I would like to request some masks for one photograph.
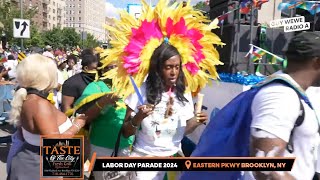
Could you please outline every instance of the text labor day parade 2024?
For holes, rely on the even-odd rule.
[[[109,171],[113,170],[126,171],[155,171],[153,170],[162,171],[208,171],[206,170],[215,171],[232,171],[236,170],[247,171],[254,171],[258,170],[269,171],[290,171],[294,162],[294,158],[278,158],[272,159],[242,158],[229,159],[220,158],[222,159],[194,158],[189,159],[183,158],[166,158],[162,159],[154,158],[121,158],[123,159],[115,158],[97,158],[94,167],[93,171]]]

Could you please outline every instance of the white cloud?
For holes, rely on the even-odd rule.
[[[118,10],[122,9],[121,8],[126,9],[127,8],[127,4],[140,4],[141,2],[141,0],[107,0],[110,1],[105,3],[106,7],[106,16],[112,18],[119,18],[119,15]],[[158,1],[159,0],[147,0],[145,1],[149,4],[150,3],[154,5],[156,5]],[[206,0],[191,0],[191,5],[194,5],[198,3],[199,2],[204,1]],[[178,2],[187,1],[189,0],[177,0]],[[121,7],[120,8],[116,8],[119,7]]]
[[[141,2],[141,0],[120,0],[124,3],[129,3],[127,4],[134,3],[140,4]],[[206,0],[192,0],[190,1],[192,6],[193,5],[194,5],[198,3],[199,2],[203,2]],[[149,4],[150,3],[154,5],[156,5],[158,1],[159,0],[147,0],[145,1]],[[177,0],[177,2],[180,2],[187,1],[189,0]]]
[[[106,7],[106,16],[112,18],[118,18],[119,16],[118,10],[120,9],[117,8],[112,4],[108,2],[105,3]]]

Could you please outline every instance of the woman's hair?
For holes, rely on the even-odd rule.
[[[171,45],[166,43],[162,43],[158,48],[156,48],[151,58],[151,60],[149,70],[149,74],[146,81],[146,89],[147,99],[148,103],[153,104],[158,104],[161,100],[161,96],[162,94],[165,90],[165,84],[163,76],[162,71],[164,67],[165,61],[176,55],[180,55],[178,51],[175,47]],[[175,88],[176,92],[176,95],[179,101],[184,102],[184,101],[188,102],[188,101],[184,96],[185,88],[186,90],[185,83],[185,78],[184,74],[182,70],[182,62],[180,62],[180,70],[178,78],[176,84]]]
[[[74,60],[75,64],[76,64],[78,60],[76,56],[72,54],[67,56],[67,61],[72,60]]]
[[[12,124],[19,125],[20,119],[20,115],[23,102],[26,98],[27,94],[26,88],[33,88],[42,91],[48,92],[57,87],[57,67],[54,62],[54,61],[42,55],[38,54],[32,54],[24,59],[17,67],[16,71],[17,73],[17,79],[20,89],[15,92],[13,99],[11,103],[10,121]]]
[[[85,49],[82,51],[80,56],[82,60],[81,63],[83,69],[85,66],[89,66],[91,64],[98,62],[99,60],[98,56],[95,55],[93,49],[89,48]]]
[[[13,99],[11,103],[10,120],[9,119],[10,124],[12,124],[16,126],[20,126],[20,116],[23,102],[24,102],[25,99],[26,101],[27,91],[25,88],[21,88],[15,92],[14,95]]]
[[[83,56],[90,54],[90,55],[94,54],[94,52],[92,48],[85,48],[87,49],[83,49],[80,55],[81,58],[83,58]]]

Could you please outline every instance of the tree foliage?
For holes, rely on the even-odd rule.
[[[32,26],[32,24],[30,28],[31,30],[30,34],[31,38],[30,39],[26,39],[24,42],[24,46],[27,47],[43,47],[44,45],[43,36],[42,38],[42,33],[41,33],[37,30],[36,26]]]
[[[79,42],[81,38],[80,34],[76,32],[77,31],[73,28],[66,28],[62,29],[62,43],[67,46],[71,46],[74,47],[80,44],[79,43]]]
[[[37,27],[33,22],[32,19],[37,12],[37,8],[25,8],[23,14],[23,19],[31,19],[30,32],[30,39],[24,39],[24,47],[33,47],[31,46],[43,47],[46,45],[50,45],[55,48],[70,47],[82,46],[85,47],[95,47],[101,44],[92,34],[87,33],[87,38],[82,41],[81,36],[74,28],[64,28],[62,29],[57,27],[47,31],[40,32]],[[13,35],[13,18],[20,18],[20,8],[16,6],[16,4],[9,2],[11,1],[6,2],[0,0],[0,22],[4,25],[4,29],[0,27],[0,34],[4,32],[10,45],[16,45],[20,46],[20,39],[14,38]]]
[[[192,7],[195,9],[201,10],[205,8],[207,5],[204,1],[201,1],[199,2],[195,5]]]
[[[92,34],[88,33],[87,32],[87,36],[86,38],[82,43],[82,39],[81,41],[81,45],[85,48],[91,48],[99,46],[101,43],[95,39],[95,38]]]
[[[50,45],[54,47],[54,48],[71,47],[69,46],[73,47],[79,45],[80,36],[79,33],[76,32],[74,28],[67,28],[61,29],[56,27],[51,30],[47,31],[44,31],[42,34],[43,40],[45,45]]]
[[[17,44],[21,41],[18,39],[13,38],[13,19],[16,18],[21,18],[20,13],[20,8],[19,8],[9,1],[6,2],[2,1],[4,2],[0,2],[0,20],[4,26],[4,28],[0,29],[2,31],[6,34],[7,38],[8,39],[10,44]],[[30,19],[37,13],[37,9],[33,7],[29,7],[24,9],[23,16],[24,19]],[[32,26],[32,22],[31,20],[31,24]]]

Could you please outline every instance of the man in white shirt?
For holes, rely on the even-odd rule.
[[[316,112],[319,118],[320,116],[320,87],[316,87],[312,86],[313,87],[309,87],[306,92]],[[320,143],[317,149],[318,150],[317,159],[316,171],[318,176],[318,179],[320,179]]]
[[[55,57],[54,56],[52,47],[49,45],[48,45],[45,47],[46,51],[42,54],[45,56],[49,58],[54,59]]]
[[[251,106],[252,112],[252,117],[251,132],[252,138],[251,147],[252,145],[251,154],[258,157],[297,157],[291,172],[253,172],[255,179],[286,179],[311,180],[315,174],[319,136],[318,132],[319,128],[319,123],[317,119],[316,114],[310,106],[300,98],[295,90],[289,87],[279,83],[273,83],[264,87],[258,92],[253,101]],[[294,37],[289,44],[286,55],[288,59],[288,68],[283,72],[277,72],[277,74],[287,79],[304,93],[307,88],[317,84],[320,80],[320,35],[312,32],[302,32]],[[301,103],[304,110],[304,119],[301,125],[294,128],[296,122],[301,113]],[[293,152],[286,147],[290,139],[293,143]],[[294,127],[293,135],[291,134]]]
[[[9,79],[11,80],[16,78],[16,66],[18,65],[18,61],[15,59],[13,55],[8,55],[8,61],[4,63],[4,67],[8,70],[10,71],[8,71]]]

